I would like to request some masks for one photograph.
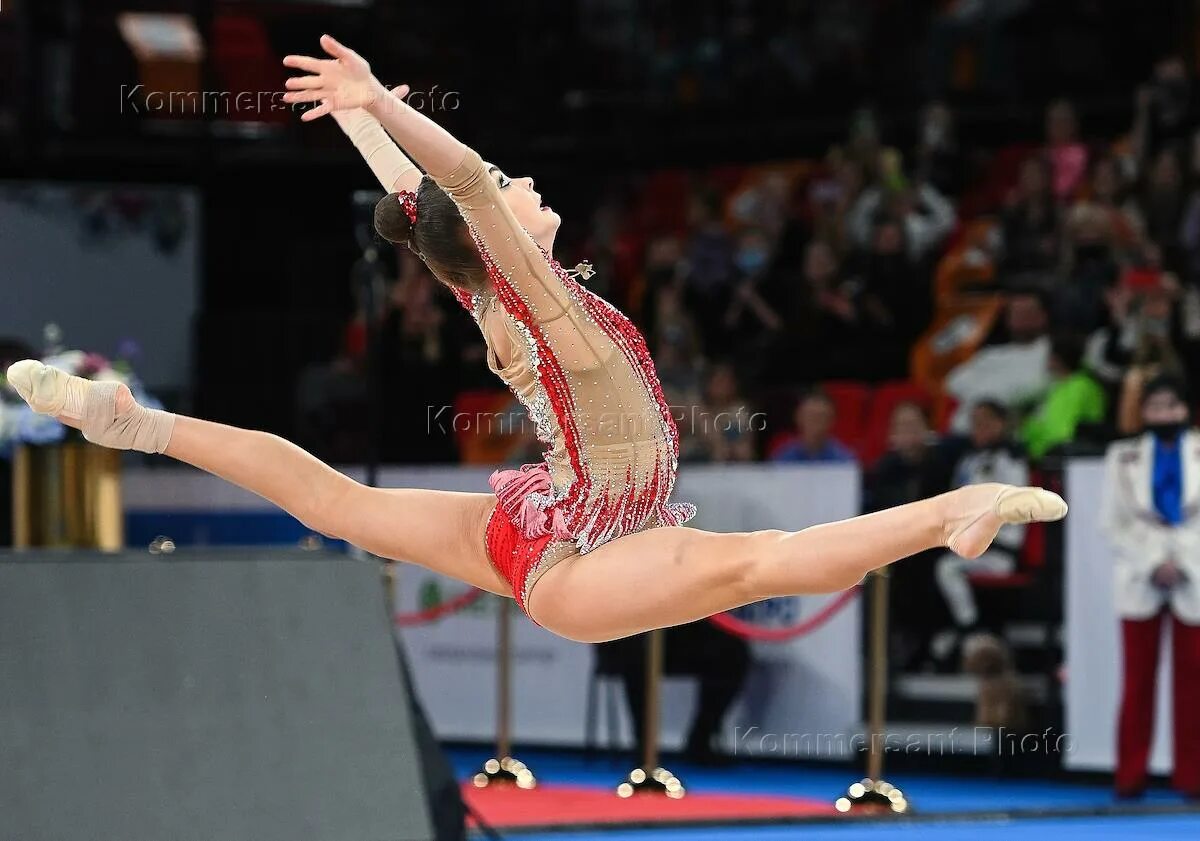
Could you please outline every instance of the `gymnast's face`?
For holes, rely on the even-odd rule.
[[[517,220],[537,242],[548,250],[561,223],[561,217],[549,207],[543,204],[541,196],[534,188],[534,181],[531,177],[510,178],[497,167],[491,165],[488,170],[491,177],[496,179],[505,201]]]

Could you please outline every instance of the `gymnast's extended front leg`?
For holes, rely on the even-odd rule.
[[[835,592],[852,586],[873,570],[931,548],[947,547],[968,558],[982,554],[1004,523],[1060,519],[1067,507],[1057,495],[1040,489],[988,484],[969,486],[925,500],[796,532],[768,531],[723,534],[682,527],[658,528],[619,538],[584,555],[576,555],[549,568],[533,586],[527,606],[533,618],[554,632],[579,641],[597,642],[694,621],[713,614],[771,597]]]
[[[9,382],[34,409],[82,430],[88,440],[107,447],[163,454],[199,468],[268,499],[317,532],[346,541],[383,557],[415,563],[505,596],[511,591],[488,561],[484,547],[484,530],[495,498],[488,494],[455,493],[417,489],[376,489],[354,481],[297,446],[277,436],[138,406],[128,388],[115,382],[91,382],[32,360],[14,363],[8,373]]]

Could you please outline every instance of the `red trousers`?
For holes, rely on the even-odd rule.
[[[1154,723],[1156,680],[1164,620],[1169,616],[1172,625],[1173,743],[1173,763],[1172,787],[1190,796],[1200,796],[1200,626],[1185,624],[1167,610],[1146,620],[1122,620],[1124,667],[1122,697],[1119,716],[1116,785],[1118,793],[1135,794],[1145,787]]]

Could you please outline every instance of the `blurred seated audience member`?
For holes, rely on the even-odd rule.
[[[1009,339],[1006,343],[986,346],[977,351],[972,357],[954,368],[946,377],[944,388],[959,404],[951,425],[954,432],[965,435],[970,429],[970,407],[982,399],[992,399],[1011,410],[1019,409],[1030,404],[1044,393],[1049,384],[1047,371],[1050,348],[1048,311],[1043,297],[1038,292],[1022,291],[1010,295],[1005,307],[1005,323]]]
[[[1060,214],[1053,188],[1051,166],[1047,158],[1034,156],[1025,160],[1021,165],[1016,186],[1009,197],[1000,217],[1000,228],[1002,239],[1000,269],[1007,276],[1050,271],[1058,266],[1061,235],[1060,228]]]
[[[948,464],[937,438],[930,426],[926,410],[916,403],[905,401],[896,405],[891,416],[888,433],[888,450],[867,474],[864,491],[865,510],[871,512],[935,495],[944,492],[949,486],[952,465]]]
[[[1093,166],[1089,186],[1089,195],[1085,202],[1099,208],[1107,219],[1107,226],[1113,247],[1124,253],[1136,248],[1142,240],[1141,218],[1136,205],[1131,199],[1129,186],[1115,157],[1109,155],[1096,160]]]
[[[957,217],[953,204],[931,184],[923,183],[913,186],[909,184],[901,169],[899,156],[883,155],[881,184],[866,188],[851,209],[848,224],[853,241],[857,247],[869,248],[873,237],[875,221],[885,214],[897,219],[902,226],[908,253],[911,260],[918,261],[931,256],[953,230],[957,222]]]
[[[912,343],[928,325],[932,310],[928,274],[907,256],[905,229],[894,216],[884,216],[875,222],[869,249],[859,264],[862,287],[859,297],[862,327],[869,332],[863,337],[884,355],[894,346],[897,356],[904,357],[902,370],[881,371],[879,377],[904,377],[907,373],[907,353]],[[876,367],[887,367],[887,361],[877,355],[873,362]]]
[[[836,418],[836,408],[831,398],[823,391],[813,390],[800,399],[794,412],[794,421],[797,432],[792,439],[782,444],[772,455],[772,460],[777,462],[830,463],[854,461],[856,456],[847,446],[832,436],[832,432]]]
[[[1182,264],[1181,229],[1188,200],[1180,151],[1174,147],[1166,147],[1156,153],[1145,179],[1146,184],[1140,195],[1138,205],[1142,218],[1142,226],[1146,237],[1158,246],[1162,254],[1161,260],[1164,267],[1175,272]]]
[[[1130,373],[1138,368],[1135,380],[1143,381],[1159,373],[1183,374],[1183,368],[1172,341],[1173,301],[1169,276],[1139,270],[1128,270],[1104,292],[1108,314],[1107,323],[1088,338],[1085,350],[1085,366],[1106,389],[1112,404],[1117,406],[1117,426],[1120,434],[1132,434],[1140,429],[1140,399],[1139,382],[1127,382]],[[1122,394],[1133,389],[1128,404]]]
[[[681,433],[681,439],[694,434],[697,438],[693,459],[720,463],[753,461],[756,457],[755,424],[754,412],[749,401],[743,396],[736,371],[731,364],[724,362],[714,366],[707,380],[703,404],[681,421],[683,425],[695,425],[688,433]]]
[[[943,670],[958,661],[958,649],[968,635],[978,630],[979,615],[969,577],[973,573],[1007,575],[1015,571],[1025,535],[1025,526],[1010,524],[1002,527],[991,547],[977,559],[967,560],[951,552],[944,552],[935,564],[936,580],[954,623],[954,628],[935,637],[930,647],[935,661]],[[995,482],[1023,486],[1029,483],[1029,471],[1023,456],[1015,446],[1010,435],[1008,409],[996,401],[982,400],[971,409],[970,449],[958,460],[950,486],[956,488],[968,485]]]
[[[1098,205],[1084,202],[1075,205],[1068,211],[1064,227],[1064,262],[1061,281],[1055,284],[1052,292],[1054,301],[1053,313],[1056,327],[1090,332],[1102,323],[1104,315],[1104,290],[1111,286],[1121,272],[1113,242],[1110,215]]]
[[[420,393],[428,406],[452,406],[458,390],[457,376],[460,366],[453,325],[458,313],[452,314],[452,299],[441,292],[439,284],[422,265],[404,274],[390,289],[379,331],[379,341],[383,386],[383,415],[387,420],[387,435],[383,437],[383,459],[390,462],[413,463],[455,462],[457,451],[450,425],[431,423],[426,407],[413,407],[409,394]],[[401,379],[406,386],[397,387]]]
[[[717,628],[706,620],[664,629],[664,674],[696,676],[699,684],[696,711],[688,730],[683,756],[687,761],[702,764],[719,764],[724,760],[712,745],[726,714],[745,684],[751,660],[749,643]],[[618,674],[622,679],[633,726],[638,762],[644,754],[645,688],[645,664],[647,635],[642,634],[597,645],[597,657],[605,672]]]
[[[889,426],[889,449],[874,467],[866,473],[863,486],[864,510],[870,512],[932,496],[948,490],[952,465],[932,432],[924,409],[915,403],[903,402],[894,407]],[[941,551],[933,550],[920,556],[911,563],[891,567],[892,662],[903,671],[928,660],[930,639],[947,624],[945,605],[936,587],[933,563]]]
[[[1200,798],[1200,656],[1200,521],[1190,503],[1188,477],[1200,476],[1200,436],[1190,428],[1187,394],[1179,381],[1162,376],[1146,384],[1141,405],[1144,434],[1109,445],[1100,521],[1115,551],[1114,592],[1116,610],[1121,619],[1123,679],[1118,729],[1115,787],[1120,797],[1137,797],[1144,793],[1154,725],[1155,701],[1163,623],[1172,625],[1174,769],[1171,786],[1190,798]]]
[[[685,298],[688,310],[694,314],[702,335],[706,337],[719,335],[722,320],[726,310],[736,275],[733,243],[723,223],[721,213],[721,196],[714,190],[700,190],[691,198],[688,213],[691,232],[685,250]]]
[[[1145,167],[1164,147],[1181,145],[1190,141],[1198,119],[1196,95],[1185,59],[1181,55],[1172,53],[1163,56],[1155,64],[1151,80],[1137,90],[1135,98],[1135,118],[1132,133],[1135,156],[1139,166]]]
[[[916,164],[918,181],[930,184],[943,195],[956,196],[962,194],[965,183],[965,164],[963,152],[958,142],[953,112],[944,101],[935,100],[926,104],[921,113],[914,159]]]
[[[1078,427],[1082,424],[1099,424],[1104,421],[1107,403],[1104,390],[1082,366],[1083,341],[1071,334],[1061,334],[1052,341],[1047,370],[1050,386],[1043,399],[1021,426],[1020,437],[1031,459],[1038,460],[1055,447],[1074,441]]]
[[[851,249],[850,235],[847,229],[849,212],[860,196],[864,186],[864,174],[860,164],[836,146],[830,149],[825,158],[825,172],[811,181],[805,194],[809,215],[805,240],[827,242],[836,254],[843,254]],[[785,231],[783,244],[789,249],[789,256],[796,253],[796,246],[801,240],[801,226],[805,220],[797,216]]]
[[[779,334],[785,326],[781,314],[776,311],[765,295],[766,278],[772,267],[771,241],[763,230],[749,227],[740,234],[735,259],[738,276],[723,320],[721,340],[725,346],[734,350],[744,369],[755,370],[766,364]]]
[[[1071,198],[1082,183],[1088,168],[1088,147],[1078,139],[1078,118],[1074,107],[1068,100],[1060,99],[1051,103],[1047,108],[1045,122],[1046,142],[1044,153],[1051,166],[1053,193],[1060,202]]]
[[[654,294],[654,328],[649,338],[660,379],[670,402],[693,403],[700,397],[699,366],[702,359],[702,343],[695,321],[685,309],[681,283],[674,282],[662,285]]]

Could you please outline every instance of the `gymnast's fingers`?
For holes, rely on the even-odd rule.
[[[331,56],[335,58],[347,61],[363,61],[362,57],[353,50],[345,46],[329,35],[326,34],[321,37],[320,42],[323,49]]]
[[[323,86],[325,82],[321,76],[313,76],[308,76],[288,77],[285,82],[286,87],[293,90],[317,88]]]
[[[319,74],[323,72],[332,62],[325,60],[316,59],[308,56],[294,55],[288,55],[283,60],[284,66],[292,68],[300,69]]]
[[[283,101],[289,103],[298,103],[313,102],[324,99],[329,96],[329,91],[324,88],[299,91],[290,91],[283,94]]]
[[[315,108],[302,114],[301,121],[312,121],[329,114],[334,110],[332,102],[327,99]]]

